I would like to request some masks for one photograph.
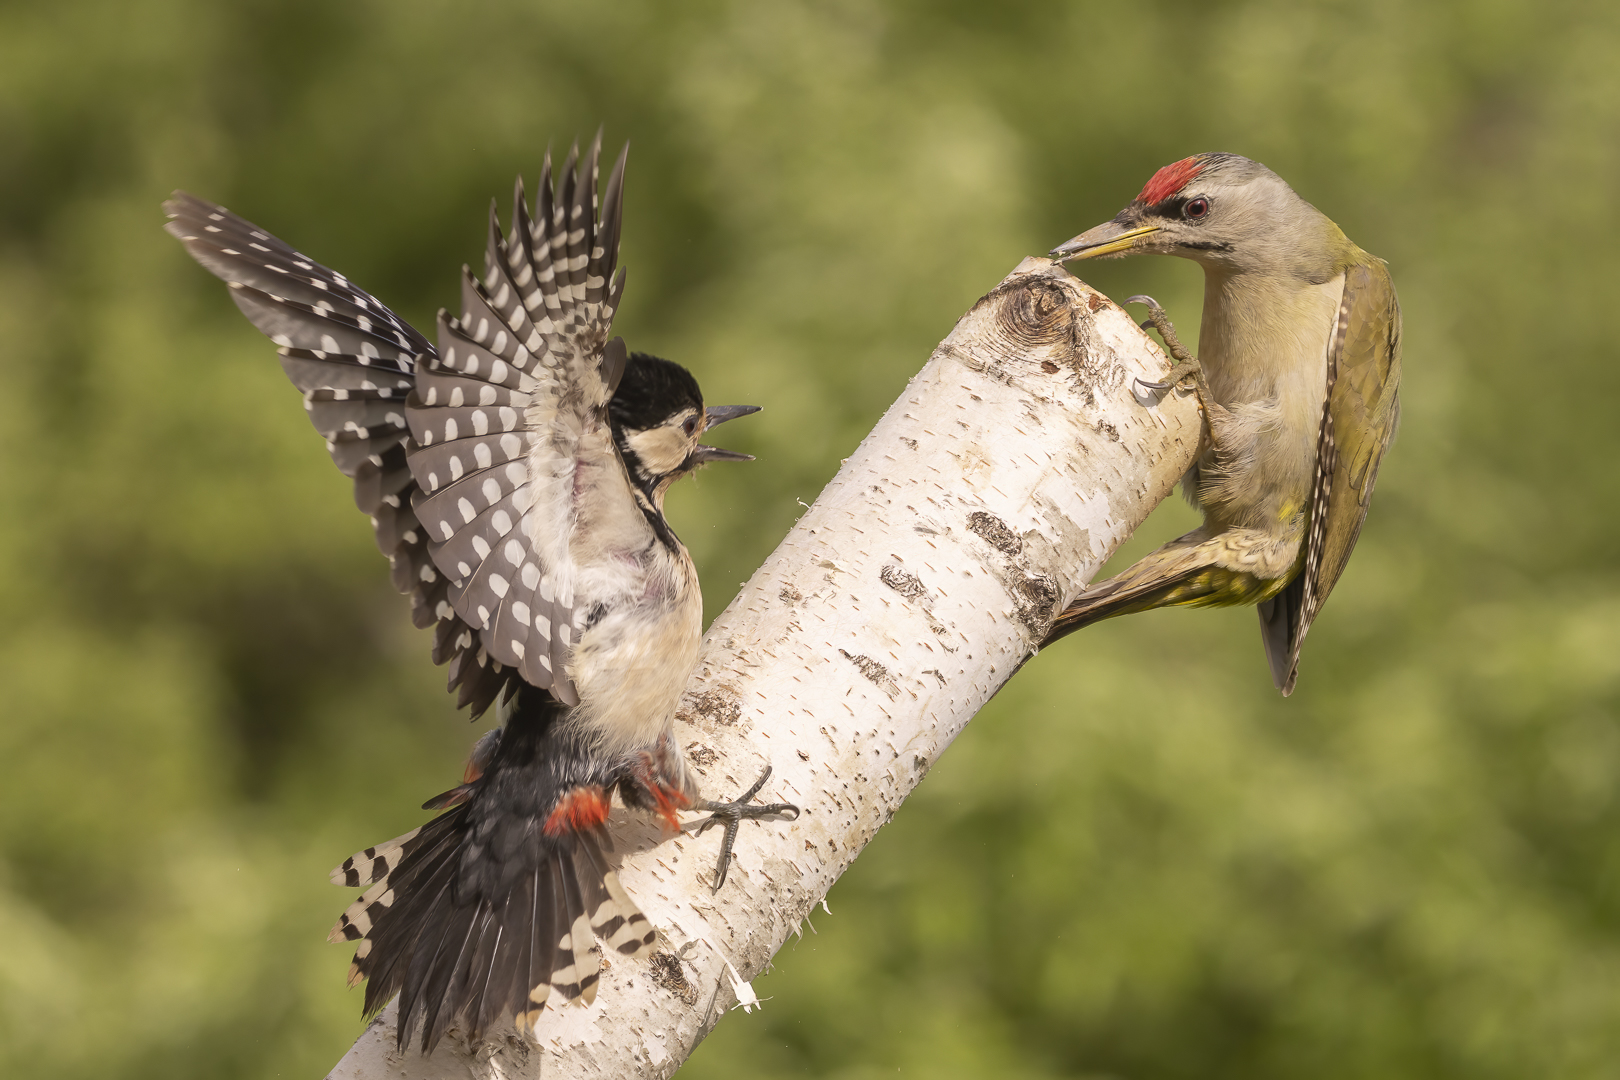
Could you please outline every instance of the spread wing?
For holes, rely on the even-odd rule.
[[[1299,578],[1273,600],[1261,605],[1263,633],[1276,685],[1286,695],[1293,691],[1302,644],[1311,624],[1346,565],[1365,521],[1380,462],[1398,426],[1401,318],[1398,300],[1386,266],[1379,260],[1353,265],[1347,272],[1336,328],[1328,359],[1328,385],[1317,449],[1318,470],[1312,499],[1304,569]]]
[[[621,340],[607,337],[624,282],[623,270],[615,274],[627,147],[610,176],[600,213],[596,202],[600,135],[582,161],[571,151],[554,193],[548,153],[532,219],[518,183],[511,232],[503,238],[492,206],[485,276],[480,281],[464,268],[460,317],[438,316],[439,353],[425,359],[404,411],[413,437],[405,453],[417,486],[412,505],[429,538],[427,548],[434,565],[450,580],[446,603],[474,631],[494,662],[516,669],[527,681],[572,706],[579,698],[564,668],[585,605],[578,602],[569,542],[575,528],[574,485],[581,461],[607,453],[615,462],[606,409],[629,357]]]
[[[470,626],[449,599],[452,581],[435,563],[414,508],[422,496],[407,454],[418,448],[411,437],[406,400],[424,373],[444,389],[447,414],[438,422],[464,424],[471,433],[491,418],[507,424],[500,372],[444,372],[432,344],[363,289],[223,207],[179,191],[164,206],[168,229],[206,269],[228,285],[240,311],[279,346],[283,369],[305,397],[305,408],[340,470],[355,481],[355,502],[370,516],[379,549],[389,558],[395,588],[411,598],[411,622],[434,629],[433,662],[449,665],[449,689],[477,716],[521,673],[492,655],[484,640],[489,628]],[[522,251],[545,265],[525,280],[577,331],[611,308],[602,289],[590,285],[588,266],[600,267],[604,256],[574,234],[585,228],[616,257],[619,236],[617,183],[609,189],[610,228],[582,225],[583,207],[576,207],[579,176],[565,177],[565,198],[551,199],[548,162],[543,220],[554,223],[554,201],[570,211],[569,230],[559,241],[544,231]],[[461,404],[497,407],[482,419],[454,411]],[[622,349],[603,365],[609,372],[622,371]],[[575,276],[580,295],[596,309],[582,309],[575,296]],[[587,190],[595,194],[595,151]],[[480,450],[467,443],[474,464],[480,463]]]
[[[434,356],[434,349],[420,333],[365,291],[251,223],[218,206],[179,191],[163,206],[171,219],[165,226],[199,263],[230,286],[233,299],[250,321],[280,346],[281,365],[305,399],[306,410],[340,470],[353,479],[356,504],[371,517],[379,549],[390,558],[394,587],[411,598],[413,622],[419,627],[436,626],[434,659],[450,665],[450,689],[459,691],[459,703],[482,713],[512,676],[478,649],[469,629],[443,599],[450,583],[433,566],[410,500],[416,486],[405,455],[411,442],[404,408],[422,358]]]

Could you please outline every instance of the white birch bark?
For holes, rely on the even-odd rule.
[[[804,811],[795,823],[743,823],[729,880],[717,896],[710,890],[719,834],[665,836],[649,824],[615,815],[621,880],[664,937],[653,961],[612,961],[594,1004],[544,1013],[537,1046],[507,1032],[474,1047],[448,1036],[431,1057],[395,1050],[395,1008],[391,1004],[329,1075],[340,1080],[536,1077],[668,1077],[726,1012],[753,993],[748,986],[971,718],[1032,653],[1051,619],[1170,490],[1191,462],[1200,441],[1201,420],[1190,394],[1146,392],[1133,380],[1161,378],[1169,362],[1125,312],[1048,260],[1030,257],[966,314],[799,522],[709,630],[676,729],[711,798],[732,798],[770,764],[776,770],[759,799],[796,802]]]

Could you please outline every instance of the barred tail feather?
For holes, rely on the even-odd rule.
[[[642,958],[650,955],[656,946],[657,932],[621,886],[615,872],[608,868],[600,846],[591,840],[576,847],[577,877],[581,885],[593,932],[618,954],[631,958]]]
[[[423,830],[419,827],[399,837],[356,853],[329,874],[333,884],[355,887],[370,885],[387,875],[397,864],[407,849]]]
[[[501,895],[470,895],[468,862],[492,856],[476,850],[468,806],[464,803],[405,836],[357,853],[331,873],[335,883],[368,885],[338,920],[328,940],[358,940],[350,977],[351,986],[366,979],[365,1013],[371,1015],[399,993],[399,1044],[402,1049],[420,1032],[421,1049],[429,1053],[453,1025],[475,1038],[509,1015],[524,1032],[532,1032],[547,1003],[593,1002],[599,984],[601,963],[598,936],[619,956],[647,956],[656,944],[657,932],[618,883],[594,831],[533,838],[535,863],[514,877]]]
[[[559,884],[567,920],[557,944],[557,955],[551,977],[551,984],[561,997],[570,1001],[578,998],[588,1005],[594,1001],[600,974],[600,962],[589,920],[585,913],[579,882],[567,856],[559,852],[553,855],[553,877]]]

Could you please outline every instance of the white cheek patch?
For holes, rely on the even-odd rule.
[[[645,469],[651,474],[662,475],[676,471],[690,454],[693,444],[677,424],[631,433],[626,441]]]

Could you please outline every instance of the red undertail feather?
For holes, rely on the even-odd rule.
[[[1201,172],[1203,165],[1198,157],[1189,157],[1160,168],[1149,180],[1138,197],[1138,201],[1153,205],[1176,194]]]
[[[565,793],[545,822],[544,831],[548,836],[558,836],[565,832],[579,833],[594,829],[606,821],[609,813],[609,800],[604,790],[598,787],[582,786]]]

